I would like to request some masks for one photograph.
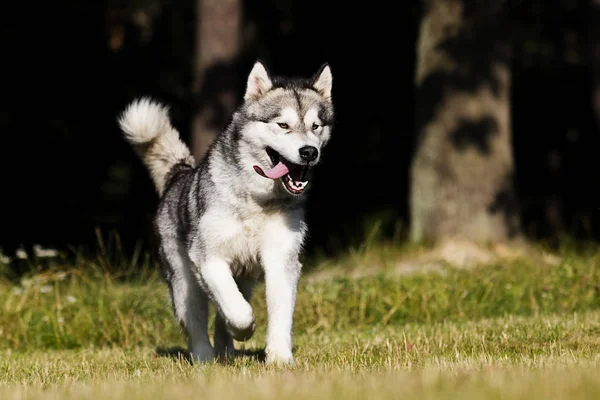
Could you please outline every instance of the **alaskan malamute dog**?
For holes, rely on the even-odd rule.
[[[168,108],[148,98],[138,99],[129,105],[119,119],[120,127],[147,167],[161,198],[154,223],[159,242],[159,257],[163,273],[169,287],[174,312],[188,339],[190,354],[194,360],[205,361],[234,354],[233,339],[241,341],[249,339],[255,331],[255,317],[249,302],[254,281],[265,279],[268,319],[266,342],[266,363],[289,364],[294,362],[292,352],[292,328],[297,286],[301,270],[299,256],[305,236],[304,206],[312,169],[320,160],[322,150],[330,138],[334,119],[332,99],[332,72],[326,63],[311,79],[271,77],[262,62],[256,62],[249,75],[243,102],[235,112],[228,126],[215,140],[201,163],[196,166],[188,148],[180,139],[179,133],[170,123]],[[210,342],[207,330],[209,300],[216,304],[214,349]]]

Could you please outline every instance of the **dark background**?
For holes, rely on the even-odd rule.
[[[2,12],[2,104],[0,118],[2,161],[0,246],[9,256],[17,246],[37,243],[71,251],[95,251],[98,231],[102,236],[118,233],[125,252],[139,245],[150,251],[151,219],[158,199],[146,171],[122,137],[115,122],[119,112],[136,96],[151,95],[170,104],[173,121],[188,144],[194,103],[191,94],[194,55],[195,1],[107,1],[68,1],[13,4]],[[235,66],[239,96],[254,59],[262,58],[274,74],[313,75],[323,62],[329,62],[333,71],[337,125],[314,184],[309,211],[310,236],[308,251],[332,254],[362,240],[371,223],[380,220],[383,237],[401,234],[407,226],[408,172],[415,141],[415,105],[414,64],[421,5],[419,1],[353,3],[348,1],[245,1],[244,22],[248,40]],[[517,191],[524,228],[531,238],[547,240],[566,234],[595,241],[600,237],[598,184],[600,136],[591,101],[591,71],[588,48],[589,11],[586,2],[573,0],[512,1],[510,34],[513,45],[512,121]],[[149,12],[148,24],[135,15],[140,2]],[[115,44],[115,28],[123,29],[122,41]]]

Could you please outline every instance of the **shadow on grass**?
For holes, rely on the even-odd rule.
[[[266,355],[264,349],[252,350],[248,349],[235,350],[233,358],[221,358],[217,359],[217,363],[227,364],[233,362],[237,358],[246,358],[263,363],[265,362]],[[160,347],[156,349],[156,356],[171,358],[179,362],[185,361],[192,365],[193,363],[189,353],[185,348],[179,347],[164,348]]]

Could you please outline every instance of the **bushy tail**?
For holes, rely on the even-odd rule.
[[[191,166],[194,166],[194,159],[191,155],[188,147],[181,141],[179,133],[171,125],[167,107],[148,98],[141,98],[131,103],[121,115],[118,122],[128,142],[132,144],[149,171],[159,195],[162,195],[169,171],[176,164],[182,162]]]

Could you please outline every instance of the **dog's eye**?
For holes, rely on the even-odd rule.
[[[313,123],[312,128],[312,130],[316,130],[321,126],[316,123]]]
[[[289,129],[289,125],[285,123],[277,123],[280,128],[285,129]]]

